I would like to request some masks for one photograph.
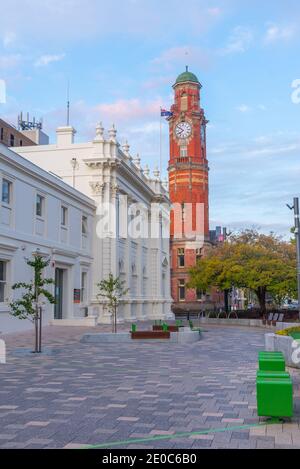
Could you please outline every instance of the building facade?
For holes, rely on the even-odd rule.
[[[148,167],[142,169],[140,156],[132,157],[128,143],[121,147],[117,140],[117,132],[113,125],[106,136],[102,125],[98,123],[94,140],[87,143],[74,143],[75,130],[71,127],[58,127],[56,144],[17,148],[18,152],[39,166],[56,174],[66,182],[94,200],[97,207],[94,223],[93,266],[93,275],[91,286],[90,310],[100,323],[111,323],[111,318],[104,300],[98,297],[98,289],[97,284],[111,273],[115,276],[120,276],[129,290],[126,297],[119,307],[118,321],[129,321],[152,319],[165,319],[173,317],[171,311],[172,299],[170,289],[169,238],[169,221],[170,203],[167,190],[162,184],[158,169],[151,176]]]
[[[5,145],[8,147],[31,146],[35,144],[35,141],[32,135],[30,133],[28,136],[23,133],[10,124],[0,118],[0,143]]]
[[[6,147],[0,144],[0,304],[0,332],[7,332],[23,330],[33,327],[30,321],[13,318],[9,312],[9,302],[18,295],[17,291],[12,291],[11,286],[17,282],[28,282],[32,280],[32,271],[24,260],[38,253],[51,261],[45,272],[46,277],[55,279],[55,286],[48,286],[56,298],[56,305],[45,304],[43,318],[44,325],[56,320],[74,324],[94,325],[96,321],[94,317],[89,317],[92,275],[94,223],[96,207],[94,201],[62,181]]]
[[[169,164],[169,189],[170,199],[173,205],[173,210],[171,218],[171,282],[172,296],[174,300],[174,311],[179,308],[199,308],[199,301],[203,300],[203,293],[187,288],[189,276],[189,269],[204,255],[206,247],[210,245],[209,228],[209,205],[208,198],[209,192],[208,175],[209,171],[206,150],[206,128],[207,122],[204,111],[200,104],[200,95],[201,85],[197,77],[187,70],[179,76],[173,86],[174,92],[174,103],[171,108],[172,115],[169,119],[170,157]]]

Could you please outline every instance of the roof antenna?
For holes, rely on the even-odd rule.
[[[69,97],[70,93],[70,82],[68,78],[67,87],[67,125],[69,128],[70,122],[70,95]]]

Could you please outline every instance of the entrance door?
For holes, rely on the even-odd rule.
[[[64,270],[56,267],[55,272],[55,300],[56,300],[54,312],[54,319],[62,319],[63,317],[63,286]]]

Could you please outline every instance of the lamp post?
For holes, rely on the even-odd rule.
[[[294,198],[293,202],[294,204],[291,208],[291,206],[287,204],[287,206],[290,210],[294,210],[294,214],[295,232],[294,230],[296,243],[297,257],[297,279],[298,301],[298,306],[299,318],[300,316],[300,306],[299,308],[300,302],[300,232],[299,211],[299,198]]]

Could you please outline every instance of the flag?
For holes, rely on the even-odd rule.
[[[165,109],[161,108],[161,117],[169,117],[173,116],[173,113],[172,112]]]

